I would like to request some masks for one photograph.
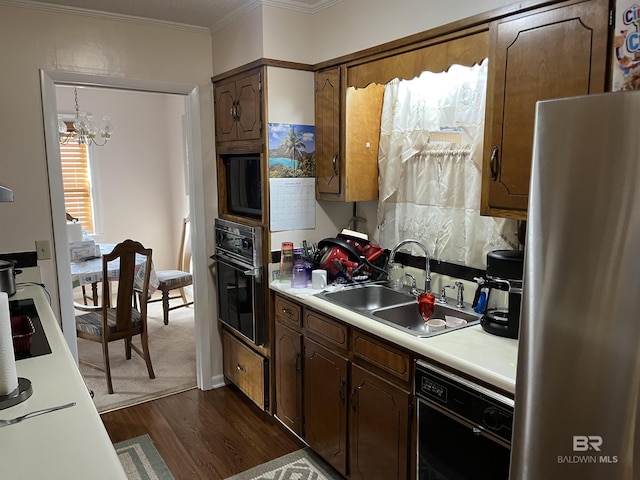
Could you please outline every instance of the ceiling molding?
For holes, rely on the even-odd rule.
[[[262,4],[265,5],[298,11],[310,14],[314,14],[332,6],[342,2],[344,0],[319,0],[311,2],[305,2],[305,3],[293,0],[262,0]]]
[[[124,22],[157,27],[162,27],[202,34],[209,35],[211,34],[210,28],[198,26],[143,17],[105,12],[94,10],[50,4],[26,0],[0,0],[0,5],[16,7],[29,8],[37,10],[80,15],[93,18],[109,20],[116,20]]]
[[[234,22],[234,21],[258,7],[262,5],[261,0],[255,0],[250,3],[240,7],[224,17],[213,25],[211,27],[211,33],[215,32]]]

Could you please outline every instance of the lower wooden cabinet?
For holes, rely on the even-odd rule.
[[[347,375],[348,363],[347,359],[308,338],[304,338],[304,393],[305,439],[313,449],[342,474],[346,476],[347,448],[347,411],[348,379]]]
[[[279,420],[298,435],[303,436],[302,424],[302,334],[277,322],[275,328],[275,366],[276,414]]]
[[[262,409],[267,408],[266,391],[266,359],[250,348],[224,329],[222,333],[223,349],[223,372],[226,378],[232,382],[250,398],[255,403]]]
[[[349,448],[350,478],[366,480],[374,479],[401,480],[408,478],[409,445],[409,425],[411,398],[411,393],[352,363],[351,368],[351,391],[349,421],[350,444]]]
[[[336,319],[299,305],[289,304],[301,311],[302,324],[289,317],[276,316],[275,337],[275,381],[276,415],[281,422],[303,438],[311,447],[345,477],[367,480],[402,480],[413,478],[409,453],[411,449],[412,415],[411,372],[412,358],[408,353],[378,338],[352,328]]]

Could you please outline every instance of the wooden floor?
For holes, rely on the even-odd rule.
[[[115,443],[148,433],[176,480],[211,479],[223,479],[275,458],[304,447],[303,443],[287,430],[275,419],[258,408],[234,386],[228,386],[209,391],[192,390],[138,405],[103,414],[102,419],[111,439]]]

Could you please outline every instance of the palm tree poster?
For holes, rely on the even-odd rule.
[[[311,125],[301,125],[278,123],[269,123],[268,133],[269,137],[269,178],[310,178],[315,177],[315,127]]]
[[[314,229],[316,220],[315,181],[315,126],[274,123],[269,123],[268,128],[269,156],[270,224],[270,231],[286,231],[310,229]]]

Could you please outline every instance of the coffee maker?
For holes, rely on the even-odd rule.
[[[516,250],[498,250],[487,253],[486,281],[480,288],[488,288],[486,308],[480,322],[483,329],[489,333],[504,337],[517,339],[519,331],[524,259],[524,252]]]

